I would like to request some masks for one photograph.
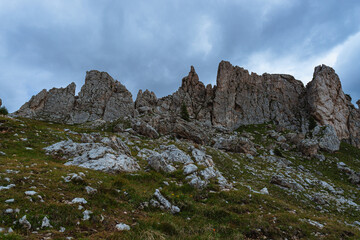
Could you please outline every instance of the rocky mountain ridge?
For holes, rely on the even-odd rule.
[[[322,126],[330,125],[334,129],[338,138],[360,148],[360,112],[351,102],[351,98],[343,92],[339,77],[332,68],[324,65],[315,68],[313,79],[305,88],[302,82],[289,75],[281,74],[269,74],[257,75],[223,60],[219,65],[216,86],[205,86],[199,79],[193,66],[187,77],[183,78],[181,87],[174,94],[161,98],[157,98],[154,92],[140,90],[134,103],[131,93],[120,82],[116,81],[107,73],[94,70],[87,72],[85,82],[77,97],[75,93],[75,83],[71,84],[65,88],[54,88],[48,91],[44,90],[34,96],[17,111],[15,115],[29,118],[73,124],[79,124],[99,120],[109,122],[125,118],[131,119],[132,128],[145,135],[152,137],[157,137],[161,134],[174,133],[180,137],[188,138],[200,143],[206,142],[207,137],[202,134],[203,130],[211,131],[215,129],[232,130],[242,125],[267,123],[272,122],[277,125],[300,132],[305,133],[313,129],[316,124]],[[186,107],[192,122],[181,121],[180,117],[181,107],[184,103]]]

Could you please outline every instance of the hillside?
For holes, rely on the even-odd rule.
[[[249,140],[242,150],[237,149],[220,150],[221,146],[214,147],[202,145],[168,136],[162,136],[154,140],[134,133],[129,129],[123,132],[114,132],[114,124],[90,129],[88,125],[66,125],[19,118],[0,117],[1,140],[0,173],[0,197],[1,239],[209,239],[360,239],[359,182],[350,174],[360,170],[360,150],[342,142],[340,150],[332,154],[321,151],[312,157],[305,157],[290,139],[293,135],[291,131],[279,128],[271,124],[253,125],[240,128],[233,132],[216,132],[214,137],[227,139],[233,136],[244,141]],[[113,164],[105,172],[64,164],[73,158],[63,151],[56,154],[47,154],[44,148],[68,139],[76,143],[93,141],[106,146],[105,138],[118,137],[121,149],[112,148],[135,160],[140,168],[132,172],[118,172]],[[183,169],[182,161],[171,162],[172,150],[176,160],[183,158],[191,161],[197,168],[197,174],[206,184],[202,186],[190,183]],[[210,177],[206,180],[201,172],[208,167],[201,163],[201,152],[214,163],[213,167],[226,179],[226,185],[221,184],[221,179]],[[178,207],[179,212],[174,208],[159,207],[150,200],[159,200],[154,194],[157,189],[174,206]],[[168,154],[167,161],[149,166],[150,150]],[[120,231],[115,228],[120,222],[130,226],[130,231]],[[49,220],[50,227],[44,224],[44,216]],[[168,171],[170,165],[175,169]]]
[[[306,86],[292,76],[284,74],[255,74],[222,60],[219,65],[216,86],[204,86],[192,66],[176,93],[158,99],[150,90],[139,91],[135,101],[126,87],[106,73],[94,70],[86,72],[85,83],[75,96],[76,87],[73,82],[65,88],[44,89],[11,115],[0,115],[0,239],[360,239],[360,109],[353,106],[351,97],[343,92],[339,77],[332,68],[322,65],[315,68],[313,80]]]

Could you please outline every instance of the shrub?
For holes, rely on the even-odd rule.
[[[181,113],[181,118],[187,121],[190,121],[190,119],[188,111],[186,106],[184,102],[183,102],[181,107],[181,111],[180,115]]]
[[[8,111],[6,107],[4,106],[2,107],[0,107],[0,114],[4,115],[8,115]]]

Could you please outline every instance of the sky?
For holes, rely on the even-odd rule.
[[[166,96],[176,91],[181,84],[181,79],[188,74],[191,64],[195,67],[201,81],[207,84],[215,84],[218,64],[221,60],[225,60],[259,74],[266,73],[287,73],[306,83],[311,81],[315,65],[325,64],[333,67],[341,79],[344,91],[352,96],[355,103],[360,97],[360,0],[170,0],[127,1],[123,0],[73,0],[69,1],[57,0],[0,0],[0,97],[10,112],[16,111],[24,103],[43,89],[50,89],[54,87],[65,87],[72,82],[76,83],[78,92],[84,83],[86,71],[94,69],[108,72],[114,79],[118,80],[132,92],[134,100],[139,89],[148,89],[155,92],[158,97]]]

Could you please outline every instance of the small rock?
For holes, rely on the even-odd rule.
[[[93,212],[89,210],[85,210],[83,213],[83,219],[81,219],[85,221],[90,219],[90,214],[94,213]]]
[[[86,186],[85,189],[86,190],[88,194],[95,194],[97,191],[98,190],[89,186]]]
[[[38,193],[34,191],[27,191],[26,190],[25,195],[30,196],[32,196]]]
[[[11,214],[15,211],[13,209],[9,208],[10,209],[6,209],[5,212],[7,214]]]
[[[42,221],[41,229],[42,228],[46,228],[47,227],[52,228],[52,224],[51,226],[49,219],[45,216]]]
[[[192,164],[187,164],[189,165],[185,165],[183,169],[184,171],[183,170],[184,175],[188,175],[197,171],[198,169],[198,167],[196,165]]]
[[[4,203],[14,203],[15,200],[13,199],[9,199],[4,201],[6,202]]]
[[[73,204],[79,203],[80,204],[85,204],[88,202],[83,198],[74,198],[72,201]]]
[[[65,232],[66,228],[64,227],[60,227],[59,233],[60,231],[61,233]]]
[[[10,184],[6,186],[0,186],[0,191],[3,190],[9,190],[11,188],[17,186],[14,184]]]
[[[29,230],[31,229],[31,225],[29,221],[26,219],[26,215],[24,215],[20,220],[19,218],[19,222],[22,226],[23,224],[23,227],[28,229]]]
[[[119,231],[129,231],[130,230],[130,226],[126,224],[122,223],[118,224],[114,227]]]
[[[265,187],[259,191],[261,192],[259,193],[268,195],[269,193],[267,188]]]
[[[180,212],[180,210],[177,206],[173,205],[162,195],[158,189],[156,189],[154,195],[157,199],[160,204],[160,208],[163,208],[170,211],[173,214]]]

